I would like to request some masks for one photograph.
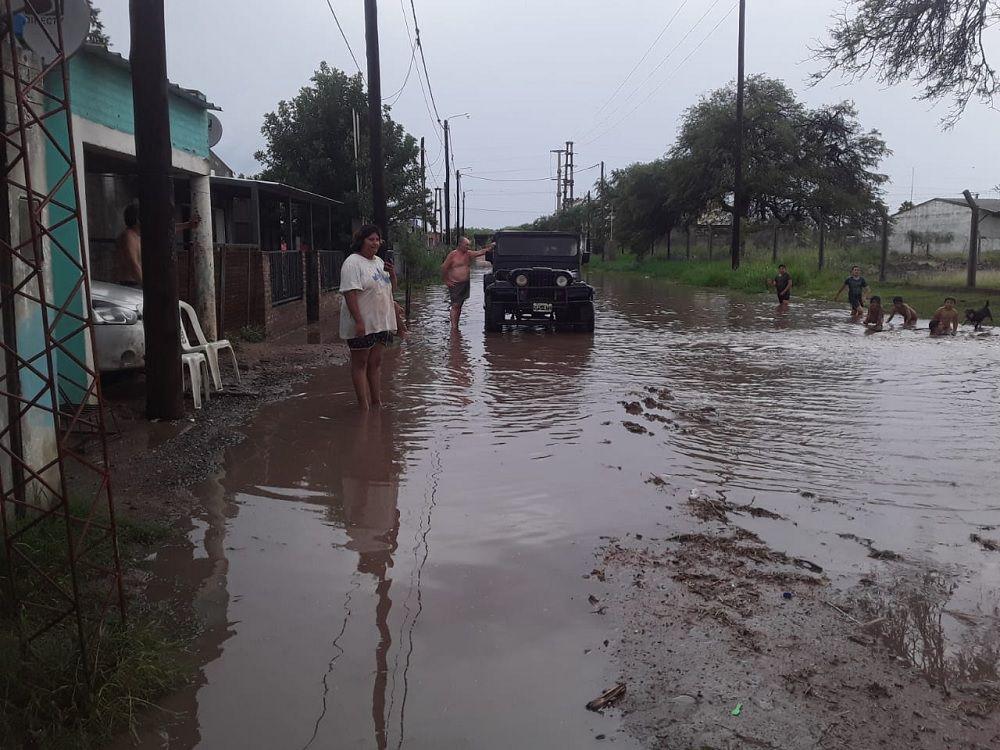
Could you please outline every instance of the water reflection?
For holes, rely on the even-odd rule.
[[[871,631],[886,648],[921,671],[930,683],[948,690],[958,685],[983,682],[994,682],[1000,678],[1000,609],[995,598],[986,611],[964,612],[952,599],[958,587],[953,578],[928,571],[917,578],[900,577],[871,581],[874,591],[863,597],[861,603]]]

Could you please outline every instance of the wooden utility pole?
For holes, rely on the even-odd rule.
[[[881,253],[879,277],[879,282],[883,284],[886,280],[886,273],[889,243],[889,229],[887,212],[882,211],[881,238]]]
[[[819,222],[819,240],[818,263],[818,269],[822,271],[824,269],[825,261],[825,216],[821,214]]]
[[[461,207],[462,203],[461,198],[461,175],[459,170],[456,170],[456,179],[455,208],[456,217],[455,218],[455,227],[456,231],[455,242],[458,243],[461,237]]]
[[[465,234],[466,224],[466,192],[462,190],[462,201],[461,224],[461,232],[463,236]]]
[[[184,416],[180,339],[176,248],[174,242],[174,196],[171,176],[172,158],[169,117],[165,43],[164,0],[130,0],[131,51],[130,56],[134,115],[143,280],[143,321],[145,341],[146,412],[147,418],[174,420]]]
[[[734,208],[733,219],[731,249],[732,269],[738,269],[740,264],[741,236],[741,221],[744,208],[743,161],[744,122],[745,72],[745,38],[746,0],[740,0],[739,34],[738,47],[738,67],[736,113],[736,126],[737,130],[735,160]]]
[[[384,177],[384,164],[382,138],[382,117],[379,44],[376,0],[365,0],[366,44],[367,55],[369,115],[369,155],[372,183],[373,223],[378,226],[383,239],[387,238],[387,210]]]
[[[444,195],[444,224],[445,242],[448,247],[451,243],[450,214],[450,174],[451,164],[449,154],[449,126],[447,118],[443,123],[444,139],[444,153],[445,163],[444,168],[445,178],[445,182],[443,191]]]
[[[979,248],[979,239],[980,209],[978,203],[969,190],[964,190],[963,194],[967,202],[971,209],[972,215],[970,232],[968,261],[967,272],[967,286],[975,289],[977,281],[977,272]]]
[[[425,148],[425,139],[421,136],[420,147],[420,165],[422,186],[421,203],[422,229],[426,237],[428,223],[426,201],[426,193]]]

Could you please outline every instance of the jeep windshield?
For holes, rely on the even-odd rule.
[[[577,256],[579,240],[574,237],[516,236],[514,237],[498,237],[497,255],[525,257],[569,258]]]

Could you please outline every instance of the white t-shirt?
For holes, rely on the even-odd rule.
[[[382,259],[377,256],[370,260],[358,253],[351,253],[343,263],[341,270],[340,292],[357,291],[358,308],[365,328],[365,334],[384,332],[396,333],[396,321],[391,279],[385,271]],[[344,298],[341,305],[340,322],[340,337],[345,340],[356,337],[355,321]]]

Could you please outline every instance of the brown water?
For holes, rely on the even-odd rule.
[[[602,537],[686,523],[680,504],[691,490],[764,505],[789,520],[745,522],[776,548],[821,564],[839,587],[856,587],[858,580],[897,577],[915,593],[873,610],[887,614],[885,641],[939,679],[961,679],[970,659],[995,676],[1000,553],[983,551],[968,536],[1000,537],[984,527],[1000,523],[1000,389],[996,383],[1000,337],[963,335],[942,341],[905,329],[866,336],[842,308],[807,302],[777,313],[770,299],[687,289],[638,278],[598,277],[598,327],[594,336],[533,330],[483,335],[480,285],[474,282],[460,337],[449,337],[443,291],[435,288],[415,300],[414,336],[387,357],[387,409],[365,417],[356,412],[346,367],[319,371],[296,396],[263,410],[240,445],[226,452],[224,475],[200,488],[206,510],[185,544],[165,552],[156,565],[183,590],[190,587],[207,624],[200,645],[205,662],[195,686],[165,704],[176,716],[165,729],[144,737],[145,746],[180,748],[425,748],[592,747],[614,738],[617,747],[633,747],[614,712],[598,716],[583,707],[619,677],[612,657],[619,626],[612,613],[596,614],[587,597],[605,590],[589,574]],[[626,415],[622,401],[643,400],[650,388],[670,390],[648,409],[659,421]],[[927,630],[927,615],[937,613],[933,655],[909,633]],[[872,560],[868,547],[899,553],[903,561]],[[667,480],[669,493],[646,482],[653,473]],[[624,421],[640,423],[653,434],[632,434]]]

